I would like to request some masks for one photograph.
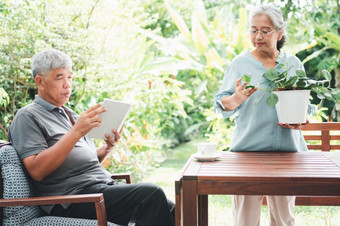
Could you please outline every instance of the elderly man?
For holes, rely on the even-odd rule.
[[[40,196],[66,195],[92,193],[104,193],[108,221],[122,225],[126,225],[132,222],[138,225],[153,226],[161,226],[174,225],[174,204],[167,199],[161,188],[155,185],[143,183],[137,184],[128,184],[118,183],[112,180],[109,173],[99,163],[104,159],[120,138],[120,132],[113,130],[115,139],[106,134],[105,145],[96,149],[94,142],[86,136],[89,131],[101,123],[98,115],[106,110],[99,104],[93,106],[79,116],[70,109],[64,106],[68,101],[72,91],[72,61],[70,57],[62,52],[53,49],[38,53],[32,59],[32,72],[39,91],[34,101],[18,111],[9,130],[9,137],[18,153],[28,173],[32,177],[35,195]],[[94,204],[79,204],[53,205],[41,207],[49,215],[97,219]]]

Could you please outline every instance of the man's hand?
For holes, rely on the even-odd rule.
[[[104,140],[106,144],[108,150],[109,149],[110,149],[115,146],[116,142],[117,144],[119,140],[121,137],[121,133],[123,128],[123,126],[119,132],[117,132],[114,128],[112,131],[114,135],[114,137],[111,137],[107,134],[105,134],[106,140]]]
[[[124,127],[123,125],[121,129],[118,133],[114,128],[112,131],[114,135],[114,138],[109,136],[108,134],[105,134],[106,139],[104,140],[106,144],[103,146],[97,149],[98,157],[99,161],[101,162],[105,159],[107,155],[118,142],[121,137],[121,135],[122,131]]]
[[[79,137],[85,136],[91,129],[95,127],[100,126],[101,120],[101,119],[98,115],[102,113],[107,111],[107,109],[103,108],[101,108],[102,104],[103,103],[99,103],[89,108],[89,109],[82,113],[77,121],[74,125],[72,129],[72,131],[79,134]]]
[[[309,125],[309,121],[307,118],[306,123],[291,124],[285,123],[285,124],[277,122],[277,124],[284,128],[293,129],[299,130],[306,126],[308,123]]]

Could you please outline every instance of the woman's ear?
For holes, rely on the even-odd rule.
[[[279,42],[282,38],[284,34],[284,30],[282,28],[282,30],[279,34],[277,38],[277,39]]]

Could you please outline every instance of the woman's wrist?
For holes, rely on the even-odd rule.
[[[238,97],[239,96],[235,93],[230,96],[223,98],[221,101],[224,107],[227,111],[231,111],[234,110],[241,105],[244,100],[242,98]]]

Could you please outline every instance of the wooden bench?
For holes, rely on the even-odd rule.
[[[340,150],[340,143],[336,144],[332,143],[333,141],[340,140],[340,122],[325,122],[323,123],[311,123],[306,126],[302,130],[304,133],[304,137],[306,141],[320,141],[320,144],[309,144],[307,145],[309,150],[319,150],[323,151]],[[315,134],[311,135],[307,133],[309,131],[316,131],[321,133],[319,134]],[[330,133],[333,131],[338,131],[337,135]]]

